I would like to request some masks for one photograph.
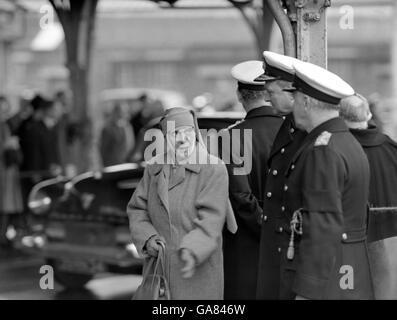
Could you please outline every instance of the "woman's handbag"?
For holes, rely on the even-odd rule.
[[[170,291],[168,282],[165,276],[165,247],[162,242],[158,242],[160,249],[157,257],[151,257],[146,267],[141,285],[138,288],[132,300],[171,300]]]

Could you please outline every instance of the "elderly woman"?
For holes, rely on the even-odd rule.
[[[143,256],[156,256],[159,249],[158,241],[165,242],[166,262],[165,274],[169,283],[172,299],[223,299],[223,277],[222,230],[227,217],[231,231],[236,231],[235,221],[228,198],[228,176],[224,164],[218,159],[208,154],[202,142],[194,112],[184,108],[174,108],[166,111],[159,124],[166,140],[167,152],[152,159],[146,168],[144,174],[127,207],[133,241]],[[198,163],[197,156],[205,160]]]

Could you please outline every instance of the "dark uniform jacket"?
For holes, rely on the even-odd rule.
[[[290,290],[285,289],[286,286],[280,281],[280,265],[282,262],[282,257],[279,252],[279,249],[284,240],[281,236],[280,227],[281,222],[285,220],[285,208],[282,204],[283,189],[285,182],[285,178],[284,173],[292,157],[300,146],[307,133],[300,130],[295,127],[292,113],[287,115],[276,137],[268,160],[269,172],[266,182],[266,187],[263,192],[264,199],[261,231],[258,274],[257,295],[257,299],[286,299],[290,298]]]
[[[350,131],[362,146],[368,158],[371,173],[370,178],[370,182],[369,203],[371,207],[379,208],[382,207],[397,207],[397,143],[386,135],[378,131],[376,126],[372,125],[367,129],[363,130],[357,129],[351,129]],[[397,209],[396,212],[387,211],[370,214],[369,220],[368,241],[372,242],[390,237],[397,236]]]
[[[291,278],[292,292],[310,299],[373,299],[373,290],[369,267],[366,238],[367,230],[367,204],[369,185],[369,164],[364,152],[360,145],[350,132],[341,118],[337,117],[324,122],[310,132],[293,158],[285,174],[287,178],[284,188],[284,204],[288,217],[295,212],[300,212],[302,216],[302,227],[303,233],[301,237],[295,236],[294,246],[295,252],[282,267],[282,272]],[[287,254],[287,246],[282,246],[280,254],[284,256]],[[283,233],[289,236],[290,230],[286,229]]]
[[[244,120],[237,124],[228,128],[228,133],[233,137],[232,130],[240,130],[239,139],[232,139],[232,151],[242,150],[241,154],[248,153],[252,150],[252,170],[243,175],[235,175],[233,170],[238,166],[236,161],[227,166],[229,175],[229,197],[237,220],[238,230],[236,234],[224,231],[224,247],[225,299],[255,299],[256,291],[258,256],[260,233],[260,217],[262,213],[262,198],[268,169],[267,162],[273,142],[282,122],[282,118],[274,113],[272,107],[264,106],[249,111]],[[244,129],[252,130],[252,147],[250,148],[244,140]]]

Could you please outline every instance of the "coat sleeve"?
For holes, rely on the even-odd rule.
[[[228,178],[226,168],[222,163],[217,165],[208,165],[212,170],[205,169],[205,176],[201,177],[201,182],[202,186],[197,197],[195,206],[198,212],[197,218],[193,220],[194,225],[193,229],[183,237],[179,249],[187,249],[191,251],[195,257],[198,264],[200,264],[210,257],[220,244],[220,239],[222,235],[222,231],[225,221],[227,211],[230,205],[228,201]]]
[[[148,206],[147,206],[150,178],[148,172],[148,168],[145,168],[144,175],[132,196],[127,206],[127,212],[129,219],[130,228],[132,236],[132,239],[137,248],[138,252],[145,257],[146,253],[144,247],[147,240],[153,236],[157,236],[159,237],[158,233],[152,224],[150,217],[147,210]]]
[[[319,146],[310,151],[305,161],[305,167],[302,173],[302,183],[303,201],[302,216],[303,224],[302,229],[303,233],[299,245],[299,253],[297,259],[296,275],[293,289],[298,295],[312,299],[321,299],[325,290],[329,278],[335,267],[335,263],[343,232],[342,195],[345,173],[345,168],[343,160],[327,146]]]
[[[234,173],[235,165],[227,165],[227,169],[229,176],[229,198],[236,216],[238,225],[243,225],[247,227],[258,240],[260,239],[260,226],[259,222],[263,211],[260,203],[253,193],[248,180],[249,176],[247,175],[235,175]]]

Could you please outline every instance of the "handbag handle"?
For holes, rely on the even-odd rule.
[[[160,274],[158,271],[160,265],[162,271],[161,274],[163,276],[165,276],[165,244],[161,241],[157,241],[157,244],[159,244],[160,248],[158,252],[158,257],[157,255],[156,263],[154,269],[153,275],[155,275],[155,276]],[[152,281],[152,286],[153,284],[153,279]]]
[[[153,274],[156,276],[159,263],[161,263],[162,267],[164,266],[164,263],[160,261],[165,258],[165,244],[161,241],[157,241],[161,249],[159,250],[158,255],[157,257],[153,257],[151,256],[148,260],[147,265],[145,269],[145,271],[142,275],[143,279],[147,279],[148,276],[153,269]],[[163,274],[165,269],[163,267]]]

